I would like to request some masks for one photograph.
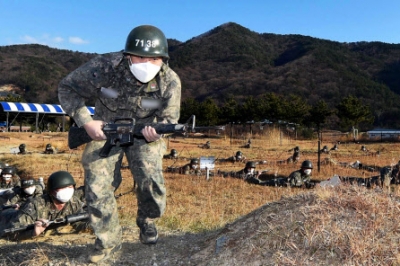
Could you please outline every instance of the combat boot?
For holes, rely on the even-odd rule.
[[[150,219],[146,219],[140,226],[140,241],[144,244],[156,244],[158,239],[158,234],[154,221]]]
[[[108,259],[115,253],[121,249],[121,244],[118,245],[111,248],[105,249],[95,249],[89,256],[89,258],[90,262],[95,263],[96,263],[107,260]]]

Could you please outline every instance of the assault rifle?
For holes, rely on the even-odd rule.
[[[113,146],[129,146],[133,144],[134,136],[143,136],[141,132],[145,126],[150,126],[154,128],[158,134],[181,133],[194,132],[198,129],[202,129],[209,128],[207,129],[225,130],[224,126],[195,127],[195,115],[192,115],[185,124],[170,124],[152,123],[136,124],[136,120],[133,118],[117,118],[112,122],[106,123],[102,129],[107,138],[107,140],[100,153],[100,157],[107,157],[109,152]],[[84,144],[91,142],[92,138],[87,133],[85,129],[80,127],[71,127],[68,134],[68,145],[70,149],[74,149]],[[116,123],[119,121],[124,121],[124,123]]]
[[[48,225],[54,224],[57,225],[62,225],[70,223],[78,222],[79,221],[86,220],[89,218],[89,214],[85,212],[81,213],[68,215],[64,217],[58,218],[54,220],[48,222]],[[25,231],[34,229],[35,224],[30,224],[25,226],[14,228],[5,229],[1,232],[1,236],[5,235],[6,234],[10,234],[22,231]]]
[[[17,204],[14,204],[10,205],[4,205],[0,206],[0,212],[7,209],[16,208],[17,206]]]
[[[6,194],[10,192],[13,192],[14,190],[14,188],[7,188],[5,189],[0,189],[0,196],[4,194]]]
[[[154,128],[158,134],[165,134],[179,132],[186,132],[187,128],[186,124],[163,124],[159,123],[137,124],[134,118],[117,118],[112,122],[106,123],[102,129],[107,138],[107,140],[100,152],[100,157],[107,157],[110,151],[113,146],[123,147],[132,145],[134,140],[134,136],[143,136],[141,132],[145,126],[150,126]],[[69,131],[68,138],[68,145],[71,150],[79,146],[92,141],[92,138],[89,136],[84,128],[75,127],[71,127]],[[120,121],[124,121],[126,123],[116,123]]]

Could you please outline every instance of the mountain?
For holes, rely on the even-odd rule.
[[[260,34],[235,23],[226,23],[187,41],[169,40],[170,65],[178,74],[182,81],[182,100],[192,98],[201,101],[211,96],[221,106],[230,96],[240,101],[249,96],[257,97],[268,92],[284,95],[297,94],[310,104],[315,104],[320,98],[327,102],[330,108],[334,109],[341,99],[350,95],[355,96],[371,107],[379,124],[387,124],[397,118],[400,113],[400,44],[390,44],[378,42],[366,42],[342,43],[299,35],[280,35],[269,33]],[[58,103],[56,92],[58,82],[71,71],[96,55],[50,48],[42,45],[13,45],[0,47],[0,85],[14,84],[27,102]]]

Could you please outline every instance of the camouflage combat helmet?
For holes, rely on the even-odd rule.
[[[1,173],[1,175],[9,174],[14,175],[15,175],[16,171],[17,170],[13,167],[9,166],[4,168],[3,169]]]
[[[176,149],[172,149],[171,151],[171,155],[174,156],[178,155],[177,154],[177,150]]]
[[[240,151],[237,151],[236,153],[236,157],[240,157],[244,154]]]
[[[313,169],[313,166],[311,161],[307,160],[303,161],[303,162],[301,166],[301,168]]]
[[[35,185],[36,183],[34,179],[25,179],[21,181],[21,187],[22,189],[30,187]]]
[[[51,148],[51,144],[50,143],[46,145],[46,149],[50,149]]]
[[[256,163],[252,161],[248,161],[250,162],[247,162],[245,167],[248,168],[256,168]]]
[[[168,51],[168,45],[167,40],[164,34],[161,30],[156,27],[149,25],[141,25],[131,30],[127,38],[124,51],[124,54],[128,54],[133,55],[147,57],[158,57],[169,58]]]
[[[199,160],[196,158],[192,159],[191,158],[190,164],[199,164]]]
[[[19,150],[21,151],[25,151],[26,147],[26,144],[22,143],[24,144],[20,144],[19,146]]]
[[[50,191],[61,188],[67,187],[71,185],[75,185],[76,184],[72,176],[69,172],[65,171],[59,171],[52,173],[49,177],[49,178],[47,182],[48,191]]]

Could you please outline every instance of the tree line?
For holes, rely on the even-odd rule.
[[[250,121],[254,122],[273,123],[288,123],[300,126],[313,128],[317,130],[324,129],[338,129],[344,131],[348,131],[353,127],[365,130],[369,128],[374,122],[374,117],[371,108],[356,97],[351,95],[342,99],[332,110],[324,100],[320,100],[312,105],[308,104],[306,100],[299,96],[291,94],[286,96],[273,93],[265,93],[256,98],[252,96],[245,97],[242,102],[238,102],[235,98],[230,97],[220,106],[210,97],[200,102],[193,98],[189,98],[183,101],[181,107],[181,122],[187,121],[192,114],[196,115],[196,124],[200,126],[209,126],[236,123],[237,124],[244,124]]]

